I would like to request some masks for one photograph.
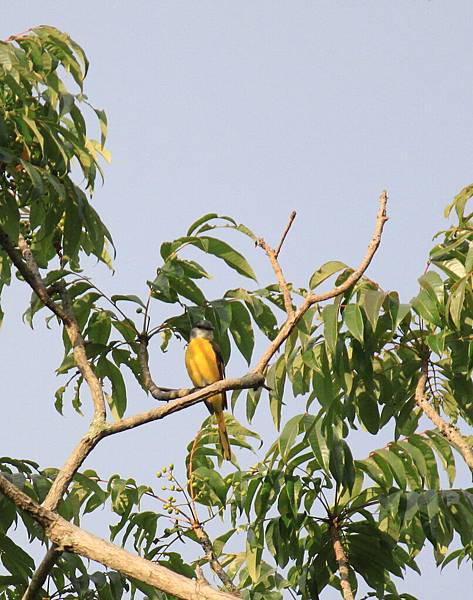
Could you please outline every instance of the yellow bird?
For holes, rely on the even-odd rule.
[[[207,320],[199,320],[190,331],[190,340],[185,353],[185,362],[188,373],[195,387],[204,387],[225,378],[225,364],[220,349],[213,339],[214,335],[213,325]],[[227,406],[226,393],[222,392],[206,399],[205,403],[211,414],[216,414],[220,443],[222,447],[223,455],[226,460],[231,460],[231,451],[225,421],[224,410]]]

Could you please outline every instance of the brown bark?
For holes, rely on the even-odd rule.
[[[84,557],[98,562],[109,568],[114,569],[124,574],[149,584],[160,590],[186,600],[234,600],[235,596],[226,592],[222,592],[201,581],[192,580],[145,559],[133,555],[127,551],[108,542],[70,523],[56,513],[37,504],[2,475],[0,475],[0,490],[21,509],[26,512],[43,527],[47,536],[57,547],[58,551],[67,551],[76,553]]]
[[[447,439],[459,450],[468,466],[473,472],[473,452],[471,447],[457,428],[453,425],[445,421],[425,397],[425,390],[428,378],[428,358],[424,358],[422,365],[422,370],[416,387],[415,396],[415,400],[417,405]]]
[[[330,522],[330,534],[333,548],[338,567],[338,569],[340,576],[340,583],[342,590],[344,600],[352,600],[354,598],[349,579],[349,565],[346,554],[340,539],[338,522],[335,516]]]

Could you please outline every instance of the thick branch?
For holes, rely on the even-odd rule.
[[[70,483],[74,475],[103,436],[103,431],[105,427],[97,427],[92,424],[88,431],[84,434],[59,471],[47,495],[42,504],[43,507],[49,510],[55,510],[60,502]]]
[[[364,274],[371,262],[380,244],[382,234],[385,222],[389,219],[386,215],[387,194],[384,190],[379,199],[379,208],[374,232],[366,253],[358,268],[347,278],[343,284],[336,286],[330,290],[321,294],[309,293],[302,304],[297,311],[289,316],[276,337],[260,359],[253,372],[258,373],[264,372],[270,360],[289,336],[294,327],[312,305],[327,300],[334,298],[342,294],[357,282]]]
[[[87,433],[83,436],[58,473],[47,495],[42,504],[45,509],[55,511],[68,487],[74,475],[101,438],[102,434],[101,430],[93,423],[92,423]],[[49,573],[52,568],[63,552],[54,545],[47,552],[39,566],[33,575],[25,592],[22,597],[22,600],[35,600],[38,592],[44,584]]]
[[[449,423],[445,422],[435,409],[425,397],[425,390],[428,379],[428,358],[425,358],[422,363],[422,370],[415,391],[415,400],[417,405],[447,439],[458,448],[469,468],[473,471],[473,453],[472,449],[466,440],[456,427]]]
[[[340,582],[344,600],[353,600],[354,597],[349,579],[349,564],[342,544],[340,539],[338,522],[335,516],[330,522],[329,526],[333,549],[338,566],[340,577]]]
[[[109,568],[114,569],[126,575],[147,583],[164,592],[186,600],[234,600],[236,596],[215,589],[203,582],[189,579],[155,563],[133,555],[125,550],[110,543],[73,525],[55,513],[37,504],[23,492],[2,475],[0,475],[0,490],[19,508],[26,512],[43,527],[47,536],[60,550],[73,552],[100,563]]]

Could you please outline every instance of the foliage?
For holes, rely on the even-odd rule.
[[[209,417],[189,445],[184,477],[175,475],[173,465],[157,474],[168,481],[161,492],[116,474],[104,480],[92,469],[77,473],[57,512],[79,526],[84,515],[108,507],[111,540],[190,578],[206,563],[194,526],[221,517],[219,536],[213,540],[213,553],[245,598],[278,600],[287,588],[302,599],[320,598],[328,585],[340,590],[340,572],[333,549],[333,531],[340,537],[347,556],[352,590],[369,589],[365,598],[412,599],[396,587],[408,569],[420,572],[415,557],[428,545],[439,567],[472,559],[473,490],[455,487],[455,446],[424,418],[414,396],[423,361],[428,361],[429,376],[426,394],[433,406],[454,427],[473,426],[473,291],[473,214],[466,210],[473,186],[467,186],[446,209],[447,218],[455,211],[455,222],[437,236],[417,296],[409,303],[402,303],[395,291],[385,291],[366,277],[329,302],[314,305],[299,320],[267,372],[268,390],[234,390],[231,404],[243,403],[250,424],[260,404],[270,409],[276,438],[265,454],[259,453],[259,435],[227,414],[227,426],[234,452],[233,466],[225,476],[220,472],[221,456],[213,417]],[[107,247],[113,240],[90,202],[101,156],[105,158],[106,115],[89,104],[82,88],[88,65],[83,50],[65,34],[44,25],[0,44],[0,226],[6,240],[16,246],[20,235],[28,242],[53,302],[60,304],[65,286],[86,348],[89,362],[105,388],[112,420],[127,415],[127,388],[135,383],[146,390],[139,361],[139,335],[144,325],[149,340],[159,334],[163,353],[172,342],[181,350],[193,323],[202,317],[211,320],[226,361],[237,351],[251,365],[256,339],[274,340],[284,321],[284,302],[279,284],[255,288],[256,276],[246,257],[222,238],[229,229],[255,241],[256,235],[230,217],[209,213],[191,225],[182,238],[161,244],[161,261],[148,285],[149,298],[123,294],[109,297],[79,270],[84,252],[110,265]],[[65,551],[50,573],[48,584],[54,598],[104,599],[133,597],[137,590],[151,598],[170,597],[118,572],[92,568],[80,557]],[[17,527],[26,533],[28,541],[47,542],[42,530],[28,514],[0,495],[0,600],[20,599],[36,567],[26,547],[14,541]],[[0,471],[38,503],[43,501],[58,471],[28,460],[1,458]],[[62,379],[54,400],[61,414],[66,400],[81,414],[84,380],[77,368],[70,338],[63,332],[64,357],[56,372]],[[244,277],[251,288],[235,287],[216,299],[207,299],[203,283],[209,276],[205,264],[208,254],[222,261],[239,283]],[[332,277],[338,286],[354,271],[345,264],[333,260],[315,269],[306,286],[312,291]],[[377,437],[368,457],[353,456],[353,431]],[[13,264],[4,249],[0,253],[0,289],[9,284]],[[101,142],[89,139],[83,109],[91,110],[98,120]],[[149,324],[151,307],[166,303],[173,314],[161,323]],[[36,313],[48,311],[34,292],[24,318],[32,327]],[[249,470],[239,466],[240,448],[257,452],[257,462]],[[201,253],[203,265],[186,257],[189,246]],[[184,557],[174,547],[176,540],[190,545]],[[291,285],[292,295],[304,297],[309,292]]]

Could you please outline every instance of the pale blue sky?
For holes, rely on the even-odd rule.
[[[160,242],[181,235],[190,221],[209,210],[231,215],[275,243],[291,209],[299,213],[281,259],[290,279],[303,286],[316,265],[334,258],[357,264],[370,237],[380,191],[386,186],[390,195],[389,219],[383,244],[368,274],[386,289],[398,289],[406,301],[417,291],[416,277],[423,271],[432,235],[443,225],[442,208],[463,185],[471,183],[473,115],[472,2],[429,1],[220,1],[66,2],[15,0],[2,6],[1,38],[38,24],[51,24],[70,33],[85,49],[92,63],[85,90],[94,105],[107,109],[113,165],[106,167],[106,185],[96,191],[95,204],[112,231],[118,250],[115,277],[96,267],[95,278],[110,291],[144,294],[145,279],[153,277]],[[63,419],[53,409],[53,392],[58,386],[53,373],[61,358],[55,332],[46,331],[39,320],[34,334],[22,324],[17,310],[27,302],[25,291],[16,286],[6,294],[7,315],[0,337],[4,351],[0,370],[6,419],[1,426],[1,454],[37,459],[43,466],[60,464],[86,423],[68,409]],[[175,448],[192,437],[204,412],[196,407],[162,422],[104,441],[86,464],[106,474],[119,472],[150,483],[157,468],[183,454]],[[443,599],[446,593],[471,594],[471,570],[463,569],[461,577],[452,565],[441,576],[426,559],[424,577],[410,576],[400,589],[431,600]],[[156,377],[165,385],[186,385],[180,347],[164,358],[154,354]],[[262,257],[241,242],[265,284],[272,276]],[[136,388],[130,400],[134,410],[144,410],[152,403]],[[270,438],[274,433],[262,407],[258,420]],[[228,374],[238,375],[244,366],[236,359],[229,364]],[[378,443],[369,436],[360,446],[360,456]],[[226,274],[225,287],[239,286],[243,282]],[[329,590],[323,598],[336,598]],[[214,274],[222,272],[211,262]]]

